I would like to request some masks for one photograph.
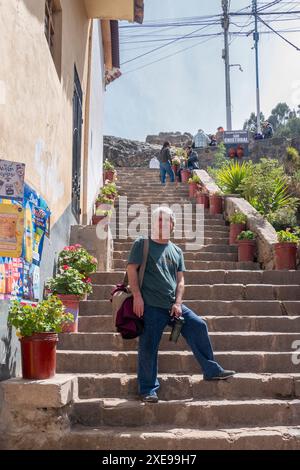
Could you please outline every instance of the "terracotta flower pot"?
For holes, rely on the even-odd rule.
[[[238,245],[238,261],[241,262],[250,262],[254,260],[254,257],[256,244],[255,240],[239,240],[237,241]]]
[[[83,299],[79,296],[73,295],[58,294],[57,296],[62,302],[65,308],[65,312],[68,313],[72,314],[74,318],[74,322],[67,322],[63,324],[62,333],[78,332],[78,322],[79,306],[79,302]]]
[[[56,348],[58,340],[58,335],[55,333],[36,333],[29,337],[20,338],[21,348],[22,372],[23,379],[36,380],[43,380],[48,379],[54,376],[56,372]]]
[[[192,182],[194,183],[189,183],[189,197],[192,198],[196,197],[197,185],[197,183],[196,183]]]
[[[296,264],[297,244],[295,243],[275,243],[275,269],[280,270],[296,270]]]
[[[182,184],[183,183],[187,183],[191,175],[191,171],[187,169],[183,169],[181,173]]]
[[[113,170],[107,170],[105,171],[104,172],[104,181],[109,180],[107,181],[113,182],[115,177],[115,171]]]
[[[215,195],[213,194],[209,196],[209,210],[211,215],[223,214],[223,197],[219,195]]]
[[[244,156],[244,149],[242,148],[237,148],[237,149],[236,153],[238,158],[243,158]]]
[[[197,204],[199,204],[204,205],[204,209],[209,209],[209,195],[208,193],[204,193],[198,192],[196,196],[196,200]]]
[[[229,245],[233,245],[237,244],[237,237],[241,232],[245,230],[246,226],[245,224],[239,223],[231,223],[230,226]]]
[[[109,216],[102,215],[100,216],[96,215],[93,215],[92,220],[92,224],[95,225],[96,225],[104,219],[105,219]]]

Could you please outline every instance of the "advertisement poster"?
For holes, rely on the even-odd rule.
[[[4,198],[19,201],[23,201],[24,193],[24,184],[25,168],[25,164],[21,163],[4,160],[0,159],[0,198]]]
[[[2,202],[0,205],[0,257],[8,257],[17,258],[21,257],[22,251],[22,245],[24,230],[24,213],[23,209],[20,205],[14,204],[7,204]]]
[[[227,157],[234,158],[238,158],[238,159],[249,156],[249,136],[248,131],[224,131],[224,142],[227,152]]]
[[[0,258],[0,300],[6,300],[12,297],[21,298],[23,295],[23,263],[22,259],[18,258],[15,259],[11,258]]]

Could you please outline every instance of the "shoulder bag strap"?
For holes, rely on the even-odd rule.
[[[149,250],[149,238],[145,238],[143,244],[143,260],[138,272],[139,280],[139,286],[142,287],[146,266]],[[126,271],[123,282],[124,286],[128,286],[129,279],[128,281],[128,276],[127,269]]]

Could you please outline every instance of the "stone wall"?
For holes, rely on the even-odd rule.
[[[154,145],[158,145],[162,146],[165,141],[169,141],[170,142],[172,146],[179,147],[183,147],[187,145],[191,145],[193,138],[192,134],[191,134],[187,132],[183,133],[177,132],[162,132],[158,135],[148,135],[145,142]]]
[[[148,167],[151,158],[158,155],[162,145],[165,140],[169,140],[174,147],[181,147],[190,142],[191,134],[184,134],[176,133],[172,134],[162,133],[157,136],[148,136],[146,143],[108,136],[104,138],[104,156],[114,163],[118,167]],[[263,157],[272,158],[283,160],[286,154],[286,149],[290,144],[300,151],[300,137],[295,139],[277,138],[270,139],[263,141],[251,141],[249,145],[250,158],[253,162],[257,162]],[[199,157],[200,168],[205,170],[213,164],[217,147],[208,147],[204,149],[195,149]],[[188,140],[184,142],[185,136]],[[170,136],[174,136],[173,141]]]

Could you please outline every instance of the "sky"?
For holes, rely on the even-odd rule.
[[[144,141],[147,135],[173,131],[196,133],[200,127],[208,133],[214,133],[219,126],[226,128],[225,73],[222,52],[224,45],[223,36],[211,39],[195,38],[177,42],[160,50],[121,66],[123,76],[108,86],[105,95],[105,119],[104,134]],[[278,102],[286,102],[293,108],[300,104],[300,53],[275,34],[261,34],[259,61],[260,71],[261,109],[267,117]],[[241,129],[245,120],[256,107],[255,57],[252,34],[247,37],[231,37],[230,56],[230,64],[241,64],[243,72],[237,67],[231,67],[231,84],[233,129],[237,130]],[[145,0],[145,22],[216,14],[221,14],[221,0]],[[137,33],[144,34],[146,29],[130,29],[121,29],[121,64],[163,43],[137,44],[125,44]],[[293,8],[300,11],[300,2],[279,1],[277,5],[267,10],[283,12]],[[194,26],[187,28],[176,28],[172,30],[149,30],[157,34],[165,34],[169,36],[189,33],[200,26]],[[300,29],[300,13],[299,20],[277,23],[272,23],[272,27],[282,29],[291,28]],[[231,0],[230,12],[237,11],[251,4],[251,0]],[[188,50],[136,71],[134,70],[158,59],[194,45]],[[300,48],[300,32],[282,34]],[[251,22],[251,16],[232,18],[235,23],[243,25]],[[202,33],[221,32],[221,25],[216,25],[205,29]],[[272,2],[265,0],[259,0],[259,6]],[[246,26],[243,31],[251,31],[252,26]],[[267,31],[266,27],[261,24],[260,29]],[[231,29],[241,30],[232,24]],[[123,22],[119,25],[129,25]]]

